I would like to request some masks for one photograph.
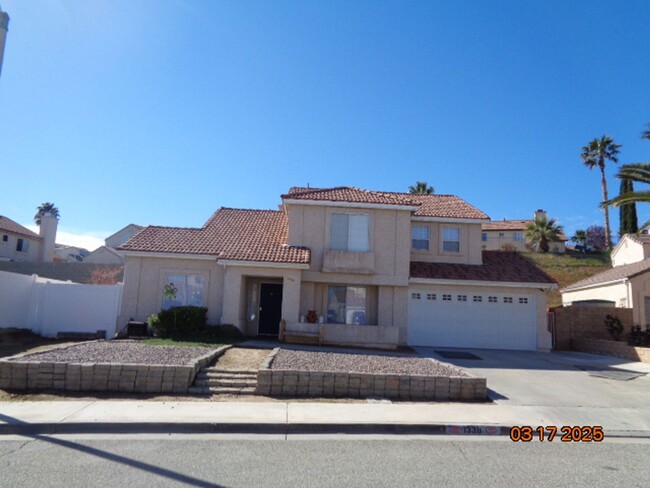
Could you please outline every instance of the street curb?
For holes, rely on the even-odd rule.
[[[498,437],[509,436],[511,426],[489,425],[410,424],[394,423],[358,424],[338,423],[334,424],[294,423],[290,424],[256,423],[184,423],[162,422],[102,422],[82,423],[70,422],[66,423],[21,423],[0,425],[0,435],[20,435],[27,436],[81,434],[248,434],[271,435],[320,435],[324,434],[337,435],[439,435],[471,437]],[[612,438],[627,438],[650,439],[650,431],[607,431],[605,439]]]

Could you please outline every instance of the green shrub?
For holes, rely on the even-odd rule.
[[[618,341],[624,329],[624,327],[619,319],[617,317],[607,314],[605,321],[605,325],[607,329],[614,339],[616,341]]]
[[[170,308],[151,315],[148,319],[148,325],[153,328],[156,334],[162,338],[179,338],[199,336],[206,327],[207,319],[207,308],[203,307],[187,306],[181,306]]]

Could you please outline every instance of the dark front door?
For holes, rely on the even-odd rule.
[[[282,300],[283,284],[272,284],[262,283],[260,289],[260,303],[258,333],[261,335],[278,335],[279,331],[279,323],[282,317],[281,309],[282,305]]]

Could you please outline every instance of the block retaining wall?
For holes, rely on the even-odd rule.
[[[345,397],[356,398],[375,397],[405,400],[448,401],[487,401],[487,389],[486,378],[471,376],[434,376],[412,375],[376,374],[333,372],[324,372],[289,370],[276,370],[270,368],[277,349],[265,360],[258,371],[257,378],[258,382],[256,392],[261,395],[301,397]]]
[[[150,393],[187,393],[198,371],[225,353],[232,346],[224,346],[183,366],[100,363],[64,363],[25,361],[10,358],[0,359],[0,389],[28,390],[37,389],[42,390],[95,391]]]
[[[613,356],[646,363],[650,363],[650,348],[636,347],[627,345],[625,342],[590,339],[572,339],[571,344],[573,350],[584,352]]]

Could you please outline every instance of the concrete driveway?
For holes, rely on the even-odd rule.
[[[429,357],[458,366],[478,376],[486,377],[490,398],[498,404],[531,406],[629,408],[650,411],[650,365],[611,357],[575,352],[558,352],[544,353],[538,352],[416,347],[416,351],[423,357]],[[481,359],[456,359],[442,356],[443,354],[464,352],[472,354]]]

